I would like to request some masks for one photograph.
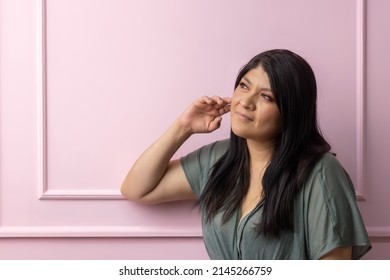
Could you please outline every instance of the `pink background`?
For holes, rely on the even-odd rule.
[[[188,202],[143,206],[122,199],[119,190],[123,178],[139,154],[159,136],[192,100],[202,95],[230,96],[236,75],[245,62],[259,52],[274,48],[291,49],[306,58],[316,72],[319,91],[319,117],[322,130],[355,183],[360,208],[374,247],[365,259],[390,259],[389,154],[389,81],[386,67],[390,64],[389,0],[258,1],[154,0],[139,1],[121,0],[0,0],[0,259],[207,259],[203,244],[198,213]],[[220,130],[212,134],[193,136],[175,155],[180,156],[202,145],[229,135],[229,119],[227,115]]]

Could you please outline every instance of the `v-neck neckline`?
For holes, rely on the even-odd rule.
[[[239,225],[249,216],[250,216],[256,212],[262,205],[264,200],[262,198],[255,206],[254,208],[249,211],[249,212],[242,216],[242,202],[240,205],[239,211],[237,211],[236,225],[236,229],[238,229]]]
[[[252,210],[242,217],[241,216],[242,208],[240,207],[241,208],[237,211],[236,218],[234,236],[237,251],[238,255],[238,259],[241,259],[241,253],[240,244],[243,236],[243,232],[246,224],[251,217],[258,211],[261,206],[262,208],[263,202],[264,201],[262,198]]]

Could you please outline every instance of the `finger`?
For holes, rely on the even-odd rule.
[[[232,100],[232,98],[230,97],[226,97],[222,98],[224,102],[225,103],[230,104]]]
[[[209,127],[209,131],[211,132],[219,128],[221,124],[222,118],[223,117],[216,117],[210,122]]]
[[[208,104],[209,100],[210,102],[210,97],[206,96],[203,96],[197,100],[199,102],[204,104]]]
[[[205,100],[208,105],[213,105],[218,104],[217,99],[214,97],[205,96]]]
[[[223,98],[219,97],[221,96],[214,95],[216,96],[212,96],[211,99],[215,101],[215,103],[222,106],[225,102],[224,102]]]
[[[196,107],[205,109],[211,106],[211,107],[215,106],[215,102],[207,96],[204,96],[198,99],[192,104],[196,106]]]
[[[226,113],[230,112],[231,107],[230,104],[226,104],[225,106],[219,109],[219,114],[222,115],[226,114]]]

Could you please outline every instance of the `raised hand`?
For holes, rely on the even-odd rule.
[[[196,198],[189,184],[181,165],[180,160],[172,160],[172,157],[186,140],[194,133],[204,133],[211,132],[219,128],[222,118],[221,116],[230,111],[230,106],[231,98],[222,98],[217,96],[209,97],[205,96],[194,101],[180,117],[170,126],[166,132],[162,135],[147,149],[143,153],[134,164],[128,173],[122,185],[121,190],[122,194],[128,199],[144,203],[154,203],[177,200],[192,199]]]
[[[208,97],[209,96],[204,96],[194,101],[180,117],[179,120],[181,124],[185,129],[188,133],[192,134],[197,133],[208,133],[213,131],[219,128],[222,120],[222,115],[230,111],[231,98],[222,98],[218,96]]]

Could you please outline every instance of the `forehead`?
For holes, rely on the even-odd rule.
[[[268,76],[261,66],[259,66],[250,70],[244,75],[242,79],[243,79],[250,83],[251,85],[259,87],[269,89],[270,91],[270,84]]]

